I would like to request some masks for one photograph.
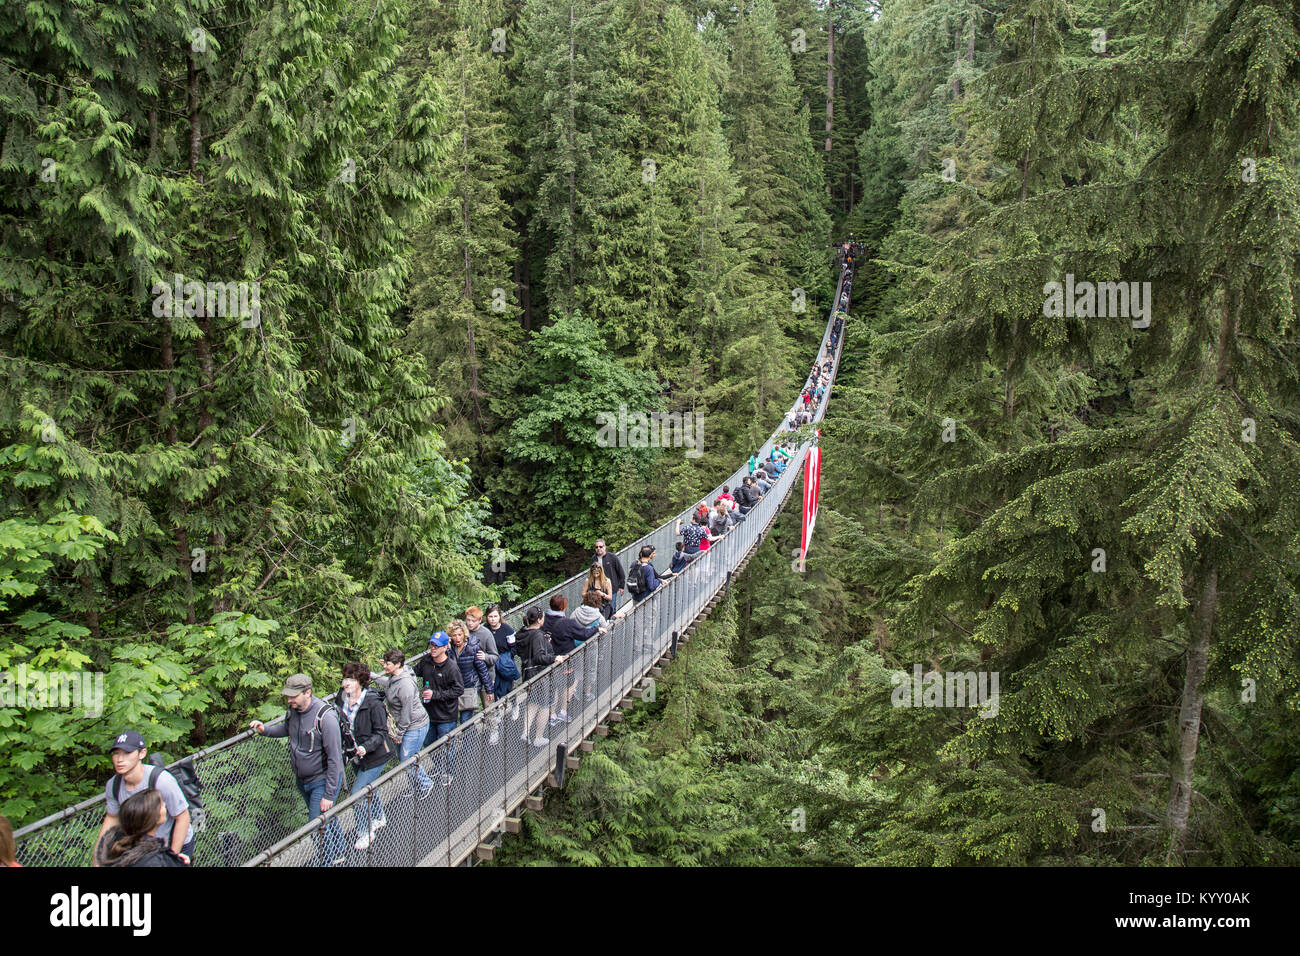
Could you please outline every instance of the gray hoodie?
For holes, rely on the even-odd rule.
[[[324,779],[326,784],[325,799],[334,799],[342,782],[343,769],[341,732],[336,711],[331,707],[321,713],[321,708],[326,706],[324,701],[314,695],[309,706],[302,714],[290,706],[285,722],[265,727],[264,735],[271,738],[288,737],[291,768],[301,784],[309,785]]]
[[[399,733],[403,734],[428,724],[428,715],[421,701],[415,676],[408,664],[398,674],[391,677],[386,674],[372,675],[373,683],[385,691],[386,705]]]
[[[571,616],[577,622],[584,627],[588,627],[593,623],[599,620],[603,623],[604,619],[598,608],[582,605],[573,612]]]

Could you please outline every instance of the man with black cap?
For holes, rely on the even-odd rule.
[[[332,808],[343,781],[342,735],[337,709],[313,695],[311,678],[303,673],[289,677],[282,690],[288,705],[284,722],[268,727],[257,719],[249,723],[252,730],[269,737],[288,737],[291,764],[311,821]],[[335,818],[324,829],[324,858],[331,861],[330,865],[340,865],[347,859],[342,829]]]
[[[116,773],[106,784],[106,812],[99,835],[100,839],[111,828],[117,825],[121,804],[130,796],[138,792],[150,789],[156,790],[163,799],[167,814],[166,820],[154,831],[154,835],[161,839],[188,863],[193,856],[195,837],[190,818],[189,805],[180,786],[171,773],[159,767],[146,765],[144,761],[147,749],[143,737],[136,731],[128,730],[116,737],[111,744],[111,759]]]

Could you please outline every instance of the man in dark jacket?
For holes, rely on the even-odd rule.
[[[606,576],[609,580],[613,588],[612,601],[603,603],[601,607],[601,613],[608,620],[612,618],[617,609],[621,595],[625,592],[626,580],[624,569],[617,554],[609,553],[604,539],[598,539],[595,543],[595,552],[592,560],[600,560]]]
[[[312,694],[312,679],[303,673],[289,677],[282,690],[288,706],[285,720],[268,728],[259,720],[252,721],[249,726],[258,733],[270,737],[288,737],[291,766],[312,821],[333,807],[343,780],[342,739],[337,710]],[[346,861],[345,841],[337,819],[331,819],[324,829],[323,860],[328,860],[330,865],[340,865]]]
[[[449,655],[450,637],[444,632],[439,631],[430,638],[428,655],[421,659],[414,669],[417,682],[425,709],[429,717],[429,729],[423,747],[427,747],[436,740],[453,730],[457,724],[459,699],[464,691],[464,682],[460,666]]]

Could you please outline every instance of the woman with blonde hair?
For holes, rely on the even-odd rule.
[[[605,572],[599,558],[591,564],[583,589],[584,599],[588,591],[598,591],[602,596],[601,611],[607,619],[610,615],[604,612],[605,606],[611,606],[613,597],[613,586]]]
[[[478,707],[480,687],[487,705],[494,701],[493,690],[494,684],[477,641],[470,636],[469,630],[463,621],[457,619],[448,624],[446,631],[450,639],[449,653],[460,669],[465,687],[459,705],[459,723],[463,724],[471,718]]]

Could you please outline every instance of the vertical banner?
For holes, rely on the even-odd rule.
[[[820,446],[815,444],[808,450],[804,474],[803,515],[800,560],[800,569],[804,566],[815,523],[818,504],[820,477]],[[820,428],[815,433],[820,438]]]

